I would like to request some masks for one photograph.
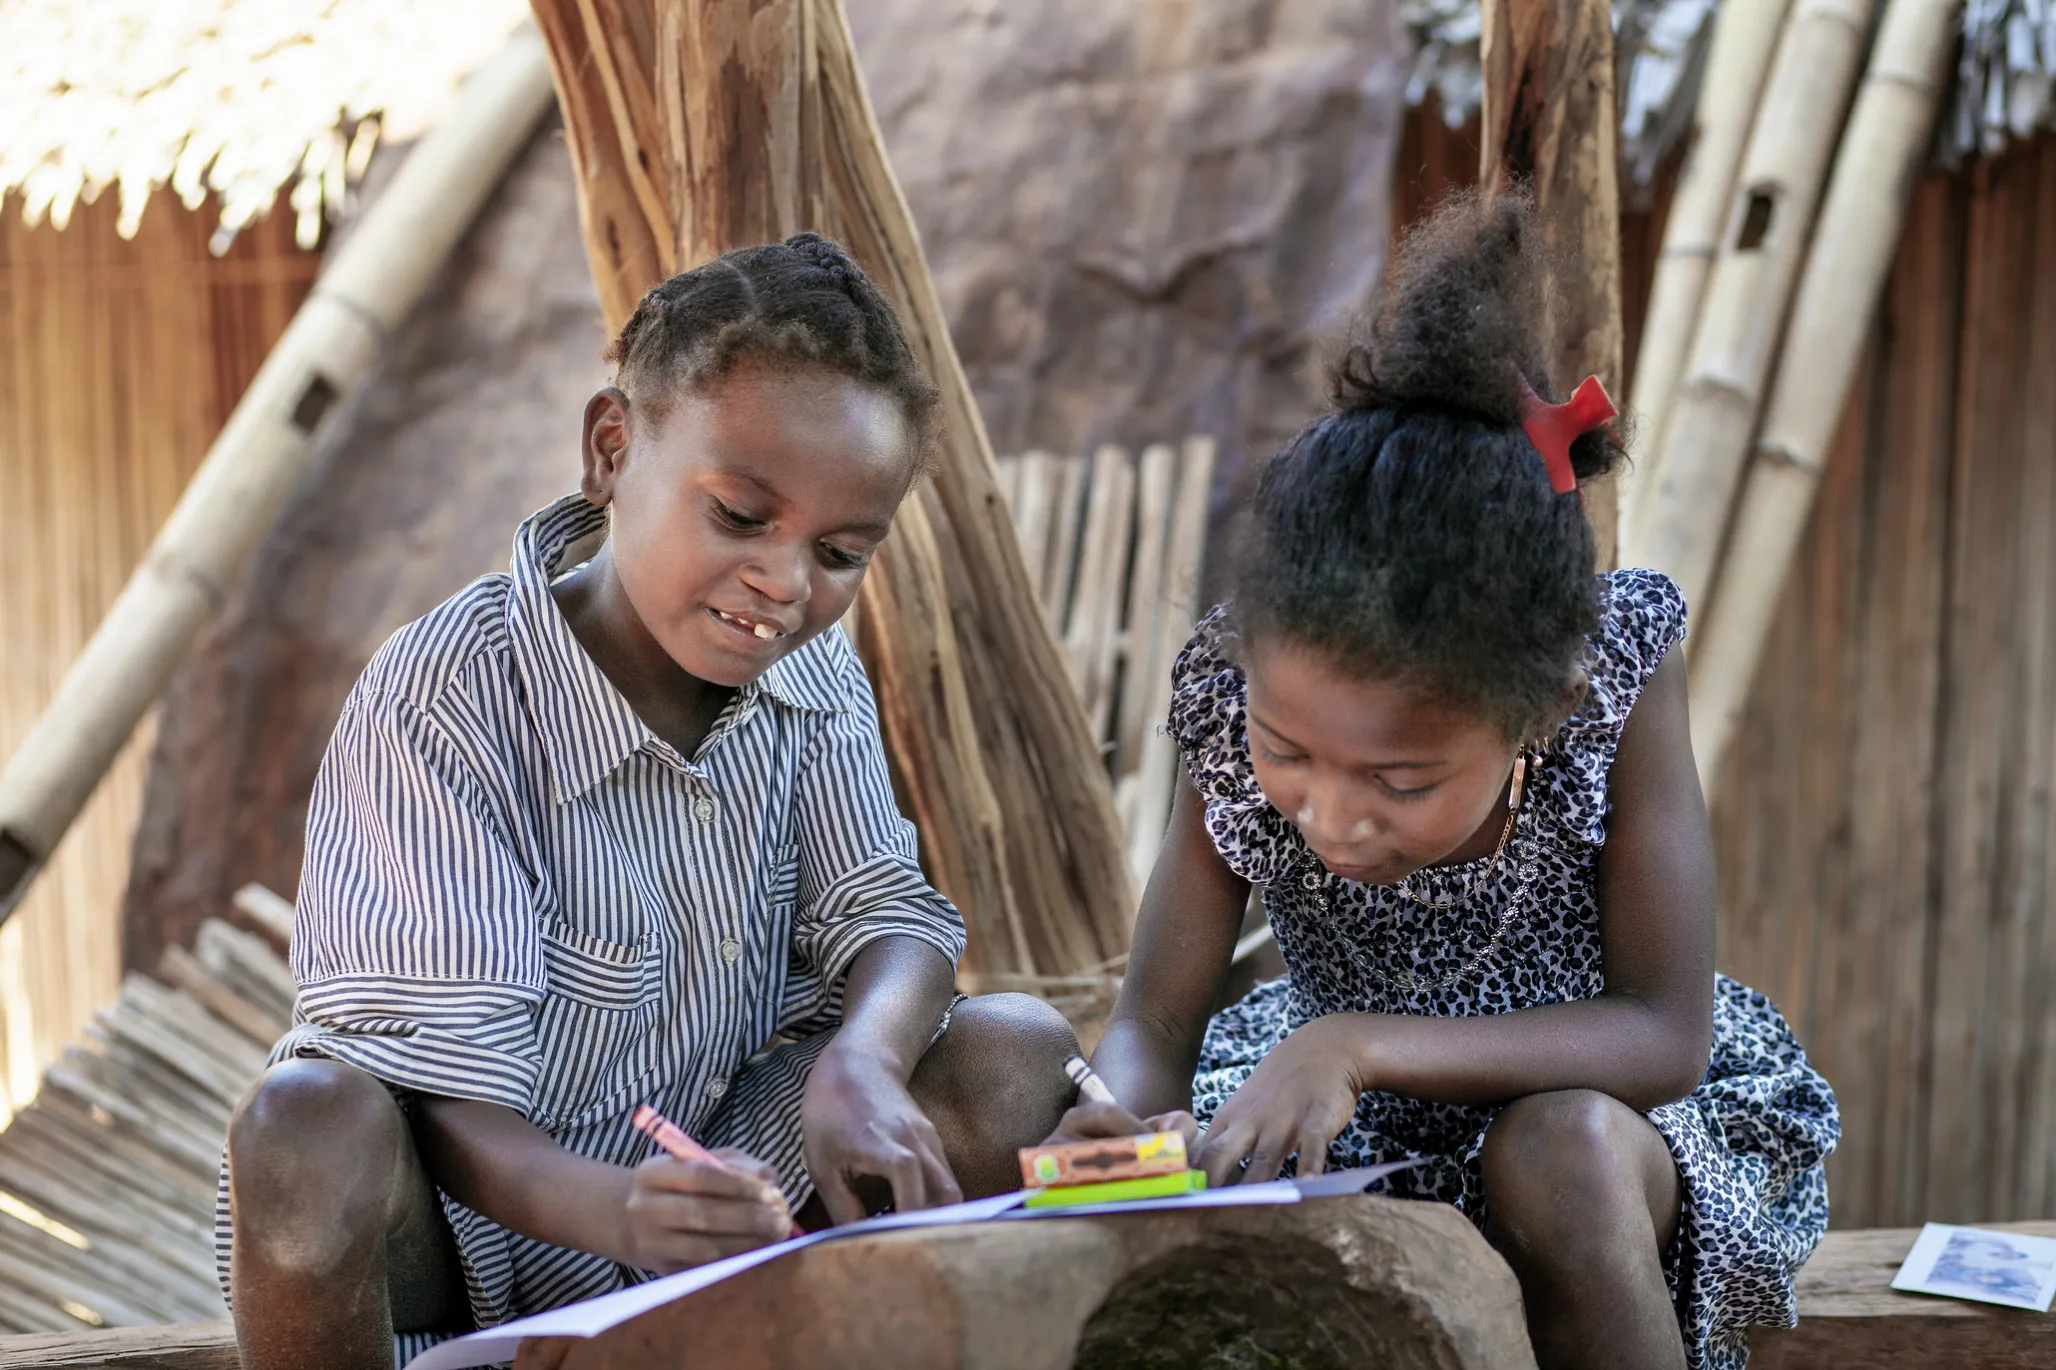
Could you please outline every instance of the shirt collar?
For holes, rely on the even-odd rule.
[[[591,554],[609,525],[606,511],[574,493],[531,516],[516,533],[511,561],[513,588],[506,613],[516,664],[529,697],[551,770],[555,798],[561,803],[580,796],[618,768],[631,755],[647,746],[675,756],[673,749],[649,729],[577,640],[550,592],[550,583]],[[701,755],[753,713],[761,695],[795,710],[838,712],[847,708],[825,634],[778,661],[738,693],[701,748]]]

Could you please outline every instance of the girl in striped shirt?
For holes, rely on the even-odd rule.
[[[962,919],[920,874],[912,828],[895,808],[867,679],[837,625],[921,469],[937,400],[887,303],[840,248],[805,234],[722,257],[651,290],[611,349],[618,379],[585,408],[581,491],[532,517],[517,533],[510,573],[483,578],[381,647],[345,704],[312,797],[291,960],[301,988],[295,1023],[232,1123],[219,1207],[218,1254],[246,1368],[390,1366],[430,1341],[767,1243],[789,1227],[848,1221],[885,1202],[915,1208],[1012,1188],[1015,1149],[1047,1135],[1068,1101],[1069,1026],[1040,1001],[1003,995],[951,1003]],[[715,1149],[724,1167],[657,1156],[628,1120],[647,1101]]]

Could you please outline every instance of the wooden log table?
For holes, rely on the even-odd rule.
[[[643,1315],[593,1339],[534,1340],[522,1346],[516,1370],[747,1370],[834,1365],[840,1370],[1182,1370],[1189,1367],[1273,1364],[1328,1370],[1374,1365],[1399,1370],[1528,1370],[1533,1366],[1513,1274],[1468,1221],[1447,1206],[1369,1197],[1311,1200],[1288,1206],[1192,1209],[1100,1217],[1054,1218],[897,1232],[815,1246]]]
[[[928,1366],[1180,1370],[1241,1351],[1307,1352],[1300,1364],[1531,1365],[1510,1274],[1453,1210],[1366,1198],[1312,1201],[1292,1208],[1230,1210],[1116,1219],[1053,1219],[1008,1226],[1011,1254],[983,1236],[993,1228],[917,1231],[822,1245],[640,1318],[593,1342],[554,1341],[524,1347],[521,1369],[602,1367]],[[2056,1317],[1888,1289],[1918,1229],[1831,1231],[1799,1277],[1800,1327],[1753,1334],[1751,1370],[1860,1370],[1945,1365],[1954,1370],[2042,1370],[2056,1364]],[[1,1370],[236,1370],[233,1331],[227,1322],[0,1338]],[[1444,1336],[1455,1344],[1447,1360],[1420,1359],[1417,1349]],[[2056,1221],[1985,1226],[2056,1237]]]

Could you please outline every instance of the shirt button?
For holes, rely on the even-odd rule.
[[[1322,882],[1321,878],[1317,873],[1309,872],[1302,877],[1303,888],[1311,891],[1321,889]]]
[[[728,1083],[721,1079],[715,1079],[708,1082],[705,1087],[705,1092],[708,1097],[718,1100],[724,1096],[728,1089]]]
[[[742,952],[742,946],[738,939],[730,937],[722,940],[719,945],[719,952],[724,961],[732,964],[738,960]]]
[[[715,814],[715,805],[709,798],[702,796],[693,801],[692,810],[695,817],[702,822],[708,822],[712,820]]]

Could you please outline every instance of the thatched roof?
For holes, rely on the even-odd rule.
[[[1621,163],[1645,184],[1661,159],[1689,129],[1698,73],[1716,0],[1614,0],[1613,11],[1617,38],[1616,87],[1621,93]],[[1434,93],[1444,120],[1458,128],[1475,113],[1483,90],[1478,48],[1482,9],[1476,0],[1403,0],[1405,18],[1417,44],[1415,68],[1406,93],[1409,104],[1419,105]]]
[[[1994,155],[2010,142],[2056,126],[2056,0],[1966,0],[1957,82],[1938,139],[1938,150],[1947,160],[1975,153]],[[1645,186],[1660,163],[1688,131],[1717,0],[1614,0],[1623,168]],[[1481,87],[1478,48],[1480,8],[1476,0],[1403,0],[1419,52],[1407,99],[1418,106],[1432,91],[1451,126],[1461,125],[1476,109]]]
[[[2042,129],[2056,128],[2056,0],[1967,0],[1963,23],[1965,38],[1959,62],[1953,124],[1945,131],[1952,151],[1959,156],[1975,151],[1991,155],[2003,150],[2011,140],[2025,138]]]
[[[298,239],[310,248],[368,161],[375,142],[410,138],[439,117],[466,75],[493,53],[528,10],[523,0],[0,0],[0,213],[16,194],[26,221],[66,225],[74,205],[113,186],[121,197],[120,231],[132,236],[154,190],[167,187],[191,210],[213,193],[222,203],[216,249],[224,251],[237,230],[267,212],[288,183]]]

